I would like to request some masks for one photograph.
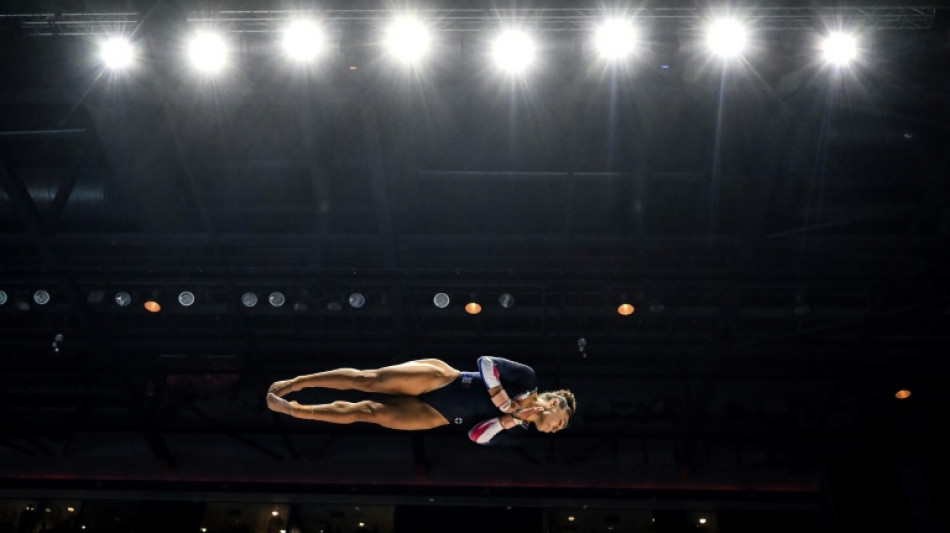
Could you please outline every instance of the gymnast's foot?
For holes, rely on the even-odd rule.
[[[276,412],[292,416],[292,406],[289,402],[272,393],[268,393],[266,399],[268,408]]]
[[[291,380],[286,380],[274,382],[269,388],[268,392],[275,395],[279,397],[283,397],[285,395],[294,391],[293,388],[294,382],[291,378]]]

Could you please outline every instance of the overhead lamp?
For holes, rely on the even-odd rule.
[[[0,306],[1,306],[6,304],[8,300],[8,296],[6,292],[2,290],[0,290]]]
[[[626,316],[632,315],[635,311],[635,307],[632,304],[628,303],[623,303],[618,306],[617,311],[619,315]]]
[[[195,302],[195,295],[190,291],[181,291],[178,296],[178,301],[182,306],[187,307],[192,306]]]
[[[129,66],[134,62],[136,53],[135,49],[131,43],[124,37],[118,36],[107,39],[100,43],[100,58],[105,66],[110,69],[117,70],[125,68]]]
[[[481,305],[476,302],[472,301],[465,305],[465,310],[468,314],[475,315],[480,313],[482,309]]]
[[[899,389],[895,394],[895,398],[903,400],[909,398],[911,395],[911,391],[908,389]]]
[[[39,305],[44,305],[48,304],[51,298],[49,293],[45,290],[41,290],[34,291],[33,298],[34,302]]]
[[[279,291],[275,291],[269,294],[268,300],[271,306],[277,308],[281,307],[285,304],[286,300],[285,295]]]
[[[258,302],[258,296],[253,292],[245,292],[241,297],[241,301],[244,306],[248,308],[252,308],[256,306]]]
[[[152,313],[157,313],[161,311],[161,305],[155,300],[149,300],[144,303],[144,308],[148,311]]]
[[[130,305],[132,301],[131,295],[127,292],[122,291],[117,293],[114,298],[116,304],[122,307],[126,307]]]
[[[505,309],[510,309],[514,304],[514,297],[509,293],[502,293],[498,298],[499,305]]]
[[[450,303],[450,299],[449,295],[443,292],[438,292],[440,293],[435,294],[433,300],[434,305],[439,308],[442,309],[446,308]]]
[[[349,305],[353,308],[356,309],[362,308],[366,304],[366,299],[363,294],[358,292],[354,292],[349,295],[348,300]]]

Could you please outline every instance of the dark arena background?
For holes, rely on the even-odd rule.
[[[947,2],[876,1],[686,2],[459,1],[373,2],[4,0],[0,13],[0,532],[164,533],[641,532],[946,531],[948,382],[950,375],[950,39]],[[579,401],[571,427],[554,435],[532,432],[522,447],[479,446],[454,427],[404,433],[367,424],[333,425],[276,415],[263,402],[272,381],[339,367],[370,368],[434,356],[466,371],[485,353],[531,364],[544,388],[571,388]],[[388,23],[411,13],[432,32],[428,56],[410,64],[388,50]],[[518,74],[493,65],[494,37],[503,27],[524,30],[535,41],[534,63]],[[285,23],[307,17],[325,31],[320,52],[308,62],[287,60],[281,47]],[[605,62],[591,38],[607,16],[617,16],[638,36],[628,56]],[[707,51],[708,25],[731,15],[749,30],[745,51],[724,59]],[[210,73],[189,62],[189,38],[199,31],[221,36],[228,63]],[[856,56],[843,66],[822,59],[818,42],[835,31],[854,32]],[[132,63],[113,69],[99,52],[105,37],[127,37]],[[295,398],[313,403],[361,396],[310,389]]]

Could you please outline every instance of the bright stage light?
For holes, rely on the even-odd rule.
[[[736,20],[728,19],[723,19],[714,22],[708,30],[707,37],[707,44],[710,50],[715,54],[721,57],[735,57],[741,55],[747,45],[748,37],[748,33],[745,27]]]
[[[857,42],[854,36],[839,32],[835,32],[824,39],[821,45],[822,54],[825,61],[839,66],[845,66],[857,57]]]
[[[496,37],[492,44],[492,56],[498,67],[511,74],[517,74],[525,71],[536,60],[536,44],[530,35],[523,31],[517,30],[506,30]]]
[[[432,38],[431,33],[424,23],[417,19],[409,17],[401,17],[393,21],[386,30],[384,42],[385,46],[391,55],[404,63],[411,64],[417,63],[427,55],[431,47]]]
[[[596,31],[594,39],[595,47],[602,58],[611,61],[618,61],[627,58],[635,51],[637,44],[636,30],[631,21],[622,19],[612,19],[603,23]]]
[[[100,57],[106,67],[115,70],[122,69],[131,66],[135,58],[135,50],[131,43],[124,37],[112,37],[101,42],[100,47]]]
[[[188,57],[193,67],[202,72],[212,74],[217,73],[223,70],[227,62],[228,52],[228,47],[224,39],[218,34],[207,32],[200,32],[193,37],[188,47]]]
[[[302,63],[312,61],[324,51],[326,46],[326,37],[321,28],[311,20],[298,20],[289,24],[285,30],[282,39],[282,46],[289,58]]]

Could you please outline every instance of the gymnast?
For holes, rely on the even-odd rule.
[[[468,432],[469,439],[479,444],[517,444],[532,425],[541,432],[553,433],[565,428],[576,410],[575,395],[567,389],[538,393],[536,373],[529,366],[500,357],[485,356],[478,358],[478,372],[462,372],[437,359],[423,359],[371,370],[343,368],[301,376],[271,384],[266,399],[268,407],[273,411],[297,418],[340,424],[366,422],[397,430],[425,430],[447,425],[473,425]],[[285,395],[313,387],[376,393],[368,399],[356,402],[336,401],[328,404],[304,405],[283,399]]]

